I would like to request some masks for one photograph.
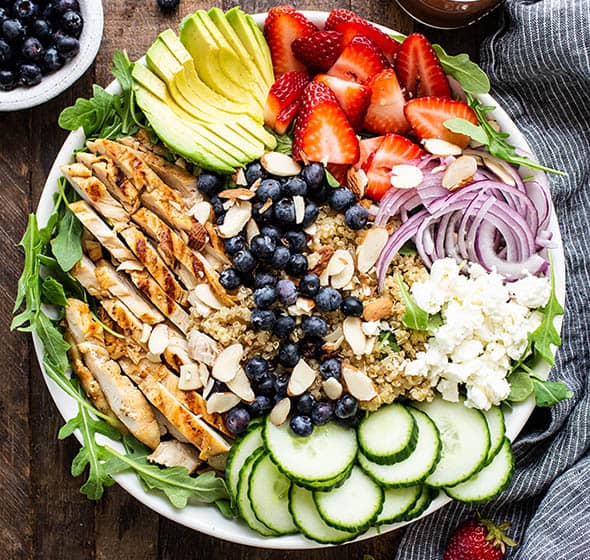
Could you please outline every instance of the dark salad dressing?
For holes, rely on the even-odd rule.
[[[501,4],[504,0],[397,0],[400,6],[414,18],[420,22],[432,27],[447,29],[458,28],[467,26],[475,22],[490,12],[495,8]]]

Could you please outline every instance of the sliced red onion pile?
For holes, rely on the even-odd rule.
[[[421,185],[414,189],[390,189],[382,199],[375,217],[375,225],[384,226],[393,217],[400,217],[401,225],[390,237],[377,262],[379,286],[383,287],[386,274],[393,257],[406,242],[413,241],[423,262],[429,268],[435,260],[450,257],[460,261],[466,260],[480,264],[487,271],[495,270],[508,281],[518,280],[529,274],[536,275],[547,271],[546,249],[551,246],[552,233],[548,230],[552,205],[548,184],[539,177],[535,180],[524,181],[515,169],[482,150],[467,150],[464,154],[486,159],[504,168],[515,184],[509,184],[487,167],[480,167],[469,185],[451,192],[442,186],[443,167],[455,158],[436,158],[426,155],[417,165],[425,175]]]

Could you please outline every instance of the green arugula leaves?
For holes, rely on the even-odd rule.
[[[456,55],[448,55],[441,45],[434,44],[433,47],[442,65],[444,72],[455,79],[461,86],[465,92],[475,94],[482,94],[490,92],[490,81],[486,74],[475,62],[471,61],[469,55],[463,53]]]
[[[430,315],[424,310],[418,306],[412,297],[407,286],[404,282],[399,272],[395,277],[400,289],[405,308],[404,316],[402,318],[402,322],[408,329],[423,331],[431,331],[442,324],[442,320],[439,314],[434,315]]]
[[[341,184],[327,168],[325,170],[326,181],[330,187],[334,188],[338,188],[342,185]]]

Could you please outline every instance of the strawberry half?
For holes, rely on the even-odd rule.
[[[378,46],[389,61],[393,61],[394,56],[400,48],[400,43],[399,43],[352,11],[344,9],[333,9],[326,20],[325,29],[338,31],[342,33],[344,37],[344,44],[349,44],[352,39],[357,35],[361,35],[370,39]]]
[[[342,32],[334,31],[327,31],[318,31],[309,36],[296,39],[291,46],[293,53],[298,60],[303,64],[313,73],[324,72],[332,66],[344,48]]]
[[[385,137],[383,136],[379,136],[377,137],[368,138],[360,140],[359,145],[359,159],[355,166],[356,169],[362,169],[366,171],[370,166],[372,158],[377,150],[381,145]]]
[[[275,131],[280,134],[284,134],[294,118],[298,108],[301,95],[309,82],[309,78],[306,72],[288,72],[279,77],[271,87],[268,94],[264,111],[264,123]]]
[[[320,74],[315,77],[315,80],[320,81],[327,85],[334,93],[339,103],[349,120],[352,126],[357,130],[361,128],[371,97],[371,88],[357,83],[348,81],[332,76],[325,74]]]
[[[369,85],[372,91],[370,102],[365,118],[364,127],[367,131],[378,134],[385,134],[393,132],[398,133],[406,133],[410,128],[404,113],[405,98],[394,70],[392,69],[385,69],[370,80]]]
[[[305,88],[294,132],[293,153],[296,158],[312,161],[339,164],[354,164],[359,158],[359,144],[355,132],[339,104],[335,95],[327,85],[319,81],[313,81]]]
[[[383,196],[391,187],[390,181],[392,168],[396,165],[408,162],[420,158],[424,153],[420,147],[404,137],[396,134],[388,134],[382,138],[381,144],[374,153],[369,156],[363,167],[367,175],[368,181],[366,196],[376,201],[380,200]]]
[[[332,67],[328,70],[328,74],[345,80],[357,82],[362,84],[366,82],[373,76],[389,66],[389,63],[377,45],[371,40],[363,36],[356,36],[352,40],[344,49]]]
[[[313,24],[302,14],[290,6],[278,6],[270,9],[264,25],[264,34],[270,49],[274,72],[277,78],[286,72],[297,71],[305,71],[305,66],[296,59],[292,51],[291,46],[294,40],[313,34],[317,31],[317,27]]]
[[[446,120],[454,118],[462,118],[474,124],[478,124],[476,115],[470,107],[463,102],[446,98],[432,97],[423,97],[407,102],[404,111],[406,117],[419,139],[439,138],[464,148],[469,144],[470,138],[465,135],[452,132],[443,125]]]
[[[401,85],[405,88],[407,96],[411,98],[430,96],[445,97],[451,97],[451,93],[449,83],[440,63],[439,59],[427,38],[419,33],[409,34],[402,44],[395,60],[395,69]]]

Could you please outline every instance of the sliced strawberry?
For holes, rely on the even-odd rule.
[[[359,158],[359,144],[355,132],[339,104],[335,95],[328,86],[319,81],[313,81],[305,88],[294,132],[293,153],[296,158],[319,162],[326,162],[338,164],[354,164]]]
[[[341,53],[344,47],[342,34],[336,31],[327,31],[318,31],[309,36],[296,39],[292,44],[292,51],[296,58],[302,63],[313,73],[324,72],[332,66]]]
[[[363,166],[368,178],[368,183],[366,192],[366,196],[376,201],[380,200],[383,196],[391,187],[390,179],[392,168],[396,165],[418,159],[424,152],[420,147],[404,137],[396,134],[387,134],[382,140],[381,144],[377,150],[369,157]]]
[[[398,133],[404,133],[408,131],[410,127],[404,114],[405,99],[396,75],[394,69],[386,69],[373,77],[369,82],[372,92],[370,103],[365,119],[364,126],[365,130],[378,134],[385,134],[393,132]]]
[[[279,77],[271,87],[268,94],[264,111],[264,120],[265,124],[280,134],[284,134],[288,128],[296,114],[299,100],[305,88],[309,82],[309,78],[306,72],[288,72]]]
[[[352,40],[344,49],[337,60],[327,73],[345,80],[357,82],[362,84],[366,82],[373,76],[389,66],[389,63],[377,45],[369,39],[363,36],[356,36]]]
[[[352,126],[357,130],[361,128],[371,97],[371,89],[366,86],[324,74],[319,74],[314,79],[324,83],[333,91],[340,105],[344,111]]]
[[[264,27],[264,34],[270,49],[274,72],[277,78],[286,72],[297,71],[305,71],[305,66],[296,59],[290,47],[294,40],[313,34],[317,31],[317,27],[313,24],[302,14],[290,6],[278,6],[270,9],[267,16]]]
[[[464,148],[468,145],[470,138],[465,135],[452,132],[444,126],[444,121],[454,118],[462,118],[474,124],[478,123],[476,115],[468,105],[460,101],[445,98],[433,97],[424,97],[409,101],[406,105],[404,111],[407,119],[420,139],[433,138],[440,138]]]
[[[383,136],[362,139],[359,143],[360,152],[358,161],[355,165],[355,169],[362,169],[366,171],[370,166],[372,158],[377,150],[381,145],[385,137]]]
[[[440,63],[439,59],[427,38],[420,34],[415,33],[409,35],[402,44],[396,58],[395,69],[401,85],[405,88],[407,97],[412,98],[429,96],[450,97],[451,93],[449,83]]]
[[[332,175],[341,185],[346,184],[347,180],[347,175],[350,165],[345,165],[329,163],[327,166],[327,169]]]
[[[399,43],[352,11],[344,9],[333,9],[326,21],[325,29],[338,31],[343,33],[345,44],[348,44],[355,36],[360,35],[367,37],[377,44],[387,58],[392,61],[400,47]]]

